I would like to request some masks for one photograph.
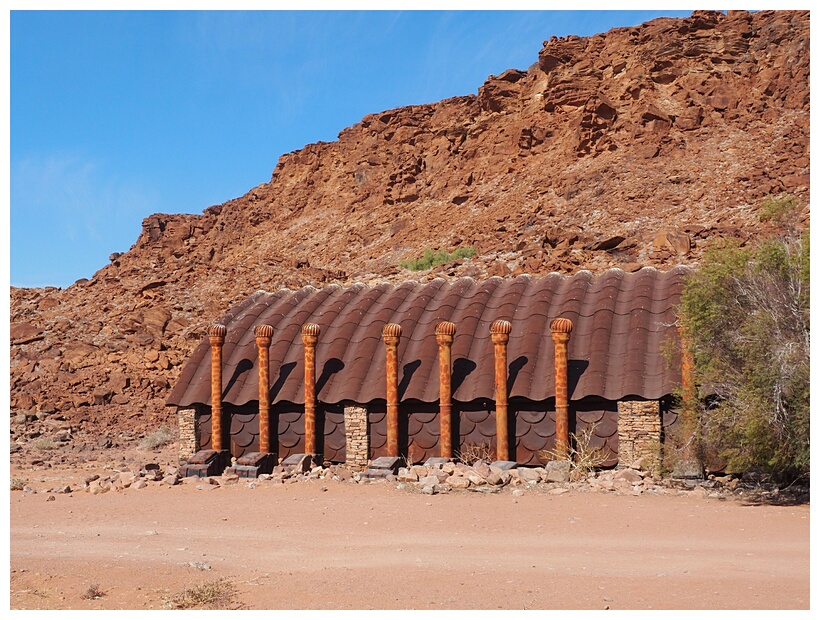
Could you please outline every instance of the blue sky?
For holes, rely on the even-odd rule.
[[[525,69],[536,60],[543,41],[554,35],[591,35],[618,26],[634,25],[661,15],[686,16],[690,11],[514,11],[176,12],[105,12],[11,11],[10,16],[10,284],[17,286],[67,286],[105,266],[110,253],[127,251],[139,236],[142,219],[154,212],[194,213],[241,195],[269,178],[279,156],[313,142],[335,140],[339,132],[369,113],[476,92],[486,78],[512,67]]]

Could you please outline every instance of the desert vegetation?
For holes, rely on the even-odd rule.
[[[236,609],[240,607],[235,598],[237,593],[235,585],[232,581],[223,578],[218,579],[185,589],[167,598],[166,605],[168,609],[206,609],[215,610]]]
[[[430,269],[452,261],[458,259],[475,257],[477,253],[473,246],[456,248],[452,253],[440,249],[438,250],[426,249],[421,258],[413,259],[408,259],[400,262],[400,267],[411,271],[421,271]]]
[[[761,207],[761,219],[773,220],[780,225],[776,234],[747,245],[731,241],[716,245],[706,253],[702,265],[688,280],[682,299],[680,315],[694,361],[696,380],[700,390],[699,408],[695,413],[695,439],[701,458],[712,454],[724,460],[729,471],[744,471],[758,467],[780,482],[794,480],[809,473],[810,456],[809,445],[810,397],[809,231],[796,231],[793,225],[799,204],[789,196],[766,197]]]

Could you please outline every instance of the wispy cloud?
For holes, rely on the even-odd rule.
[[[118,178],[100,161],[77,154],[33,155],[11,163],[10,227],[12,283],[55,279],[57,285],[69,284],[80,277],[88,277],[105,264],[108,254],[116,250],[127,249],[137,237],[142,214],[153,211],[157,203],[156,196],[133,180]]]

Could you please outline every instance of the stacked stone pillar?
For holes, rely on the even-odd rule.
[[[370,451],[368,429],[367,409],[362,407],[351,406],[344,408],[344,418],[346,438],[346,456],[345,458],[347,465],[359,469],[363,469],[368,465]]]
[[[399,457],[398,433],[399,429],[398,410],[398,347],[402,331],[400,325],[391,323],[385,325],[382,333],[386,348],[386,387],[387,409],[387,448],[388,456]]]
[[[264,453],[271,453],[270,410],[270,370],[269,349],[272,341],[273,327],[266,324],[262,324],[253,329],[258,350],[258,386],[259,408],[259,452]]]
[[[512,325],[506,320],[496,320],[490,326],[491,337],[494,347],[495,373],[496,440],[496,460],[509,461],[508,403],[507,374],[507,346]]]
[[[453,458],[452,421],[452,380],[451,349],[456,329],[454,324],[445,320],[437,324],[435,330],[439,353],[439,372],[440,383],[439,406],[440,434],[440,456],[444,458]]]
[[[555,349],[555,396],[556,418],[555,452],[559,459],[563,460],[567,459],[569,442],[569,409],[568,386],[568,343],[573,326],[571,320],[564,318],[557,318],[551,322],[550,327]]]
[[[212,435],[211,441],[213,450],[219,451],[223,450],[223,437],[224,433],[222,423],[222,349],[227,331],[226,326],[219,324],[209,326],[208,332],[211,349],[211,385]]]
[[[316,363],[315,352],[321,328],[316,324],[308,323],[303,325],[301,331],[304,348],[304,401],[305,447],[305,453],[313,455],[317,453],[316,396],[316,375],[315,371]]]
[[[197,413],[195,408],[179,408],[177,412],[178,416],[179,438],[179,461],[187,461],[200,449],[200,434],[199,423]]]
[[[653,471],[659,468],[661,456],[661,444],[662,422],[659,401],[655,400],[647,401],[621,401],[617,402],[618,412],[618,449],[619,467],[630,467],[636,460],[643,459],[642,468]]]

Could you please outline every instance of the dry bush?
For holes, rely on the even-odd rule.
[[[32,447],[38,450],[44,451],[45,450],[51,450],[56,447],[55,443],[51,439],[44,437],[40,437],[32,442]]]
[[[585,426],[579,433],[571,433],[567,452],[567,456],[570,463],[570,477],[572,481],[584,480],[609,457],[609,453],[606,448],[592,445],[592,441],[597,424]],[[561,456],[554,450],[541,450],[538,455],[540,460],[544,462],[555,460],[563,460]]]
[[[99,584],[91,584],[86,591],[86,592],[81,595],[81,599],[91,600],[95,600],[105,596],[106,593],[100,588]]]
[[[495,455],[491,445],[487,442],[483,442],[479,444],[469,443],[464,445],[456,453],[458,460],[467,465],[471,465],[480,460],[488,463],[495,461]]]
[[[143,450],[149,450],[158,448],[166,445],[170,443],[174,440],[174,432],[169,428],[164,426],[156,431],[146,436],[139,444],[139,448]]]
[[[235,585],[232,581],[223,578],[186,589],[172,596],[165,601],[166,605],[169,609],[206,609],[217,610],[238,609],[242,606],[235,599],[237,593]]]
[[[10,491],[22,491],[27,482],[27,480],[22,478],[11,478],[10,485]]]

